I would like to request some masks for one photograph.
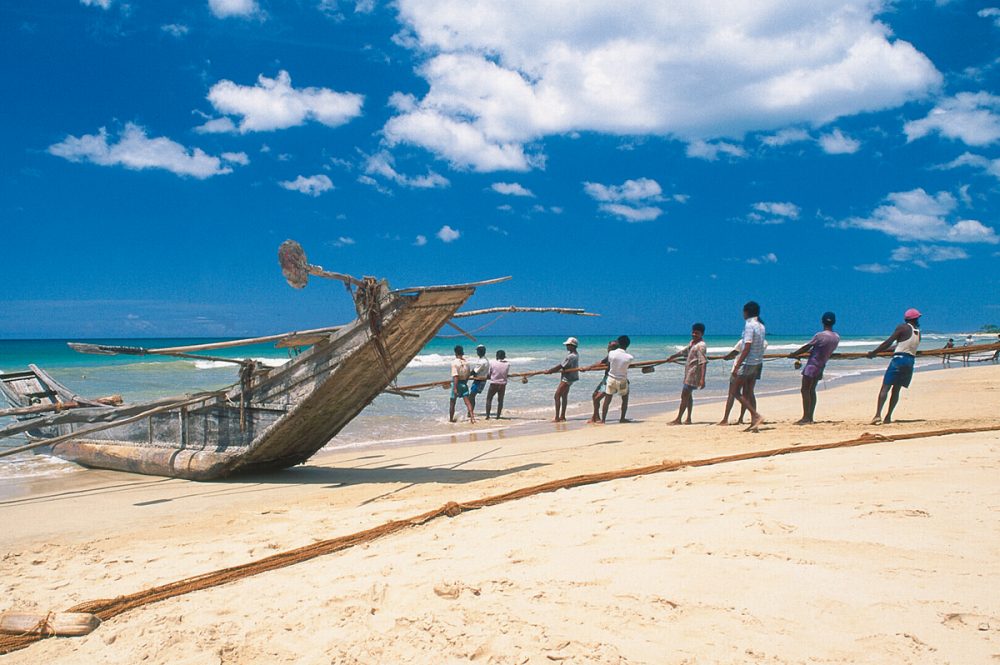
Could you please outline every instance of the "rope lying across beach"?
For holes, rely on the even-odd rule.
[[[104,621],[136,608],[196,591],[207,589],[299,563],[374,541],[445,516],[456,517],[463,512],[481,509],[549,492],[658,473],[793,454],[949,435],[1000,431],[1000,424],[969,428],[955,428],[888,435],[866,433],[854,439],[829,443],[795,446],[694,460],[668,462],[642,467],[569,477],[518,489],[501,494],[465,502],[449,502],[438,508],[410,518],[391,521],[370,529],[318,542],[243,564],[168,583],[116,598],[87,601],[70,608],[66,612],[91,613]],[[21,649],[50,636],[43,626],[22,635],[0,635],[0,656]]]

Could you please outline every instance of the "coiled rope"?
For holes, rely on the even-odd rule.
[[[574,476],[517,489],[497,495],[465,502],[449,502],[438,508],[406,519],[391,521],[376,527],[348,535],[321,541],[243,564],[206,573],[115,598],[94,600],[78,604],[65,611],[92,613],[104,621],[133,609],[196,591],[207,589],[299,563],[364,544],[443,517],[456,517],[463,512],[482,509],[553,491],[689,468],[709,466],[793,454],[949,435],[1000,431],[1000,424],[968,428],[954,428],[888,435],[865,433],[856,438],[837,442],[795,446],[687,461],[674,461],[628,469]],[[19,650],[49,636],[43,629],[23,635],[0,635],[0,655]]]

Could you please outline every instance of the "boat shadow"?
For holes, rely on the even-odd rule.
[[[431,466],[424,467],[398,463],[375,467],[302,466],[269,473],[242,475],[229,479],[212,481],[213,485],[235,484],[324,485],[331,489],[355,485],[405,484],[410,486],[420,484],[461,485],[519,473],[549,465],[544,463],[531,463],[500,469],[464,469],[451,467]]]

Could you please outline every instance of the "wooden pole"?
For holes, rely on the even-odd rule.
[[[272,342],[300,336],[304,337],[335,332],[343,326],[335,326],[309,330],[290,332],[274,335],[194,345],[148,349],[143,349],[139,347],[118,347],[70,342],[69,346],[75,350],[84,353],[92,353],[108,355],[113,355],[120,352],[113,349],[141,349],[142,353],[131,353],[131,355],[163,355],[229,348]],[[100,349],[109,349],[106,352]],[[120,353],[129,353],[124,350]]]
[[[579,308],[537,307],[505,306],[507,307],[495,307],[475,310],[471,310],[454,314],[452,318],[461,318],[500,312],[507,313],[511,312],[518,313],[558,313],[563,314],[595,317],[600,315],[596,313],[587,312]]]
[[[76,613],[66,612],[43,615],[30,613],[5,612],[0,615],[0,633],[16,635],[67,636],[80,636],[89,634],[99,626],[101,622],[96,615],[89,613]]]

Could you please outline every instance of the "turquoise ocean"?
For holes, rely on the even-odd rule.
[[[70,349],[64,340],[0,340],[0,372],[19,371],[31,363],[38,365],[75,392],[88,398],[120,393],[128,403],[224,387],[236,380],[236,367],[229,363],[156,357],[82,355]],[[329,444],[330,448],[394,445],[469,432],[472,426],[464,422],[448,424],[448,391],[437,387],[412,398],[383,394]],[[537,376],[525,383],[513,379],[507,390],[503,422],[480,422],[474,427],[485,432],[543,422],[552,416],[552,396],[557,377]],[[563,336],[480,336],[492,360],[497,349],[505,349],[512,373],[549,368],[564,358]],[[665,365],[646,375],[633,369],[630,416],[638,417],[675,409],[682,381],[682,366]],[[400,386],[448,379],[453,345],[462,343],[471,357],[473,342],[436,337],[397,378]],[[0,459],[0,480],[64,474],[79,470],[78,466],[41,454],[24,453]],[[704,403],[726,396],[731,361],[710,362],[705,390],[696,393],[695,420],[716,420],[721,417],[721,405]],[[798,390],[800,375],[789,358],[766,362],[757,395]],[[885,359],[831,361],[820,389],[853,379],[876,375],[885,369]],[[686,336],[634,336],[629,351],[639,360],[661,359],[683,347],[690,339]],[[217,356],[233,358],[252,357],[272,366],[289,361],[288,351],[268,344],[209,352]],[[589,414],[590,396],[601,377],[597,372],[584,374],[570,392],[570,416]],[[76,341],[151,348],[213,342],[219,339],[134,339],[75,340]],[[602,360],[609,337],[580,337],[581,366]],[[768,336],[768,353],[790,352],[809,340],[808,336]],[[867,351],[879,343],[881,338],[870,336],[844,336],[840,351]],[[710,354],[725,354],[738,341],[738,328],[731,337],[706,336]],[[949,336],[962,341],[961,334],[925,334],[922,348],[942,347]],[[0,449],[25,443],[23,439],[0,440]],[[940,361],[928,359],[918,364],[924,368],[940,367]],[[485,395],[477,403],[477,413],[485,411]],[[615,400],[609,419],[618,413]],[[11,420],[0,418],[0,428]]]

